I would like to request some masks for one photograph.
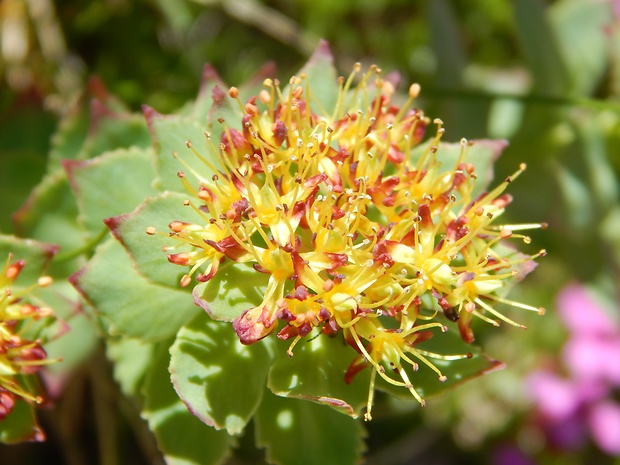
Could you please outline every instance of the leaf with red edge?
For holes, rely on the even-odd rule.
[[[326,405],[355,418],[367,401],[369,385],[369,371],[367,370],[357,375],[353,383],[347,384],[344,379],[348,366],[357,354],[344,340],[340,334],[332,337],[322,335],[312,339],[301,340],[293,350],[293,357],[287,356],[287,349],[291,341],[278,341],[275,350],[275,361],[269,373],[268,386],[271,391],[279,396],[309,400]]]
[[[110,322],[109,333],[113,335],[117,334],[150,342],[164,339],[174,335],[183,324],[202,311],[194,305],[188,292],[152,283],[136,272],[129,257],[123,247],[115,240],[111,239],[97,248],[95,255],[86,266],[68,279],[76,288],[96,309],[104,317]]]
[[[158,446],[164,455],[167,465],[217,465],[223,463],[231,452],[231,447],[235,442],[234,438],[223,431],[218,431],[206,425],[189,412],[187,408],[179,398],[173,388],[169,373],[167,369],[170,356],[167,345],[162,344],[143,384],[142,390],[145,400],[142,414],[147,421],[158,442]]]
[[[361,422],[340,414],[329,408],[310,402],[279,397],[266,392],[255,419],[256,429],[256,442],[259,447],[265,447],[268,463],[283,465],[306,465],[325,464],[352,465],[360,463],[365,449],[364,439],[365,432]]]
[[[131,213],[105,219],[105,223],[128,251],[139,273],[151,281],[175,289],[179,287],[180,278],[189,271],[189,267],[185,267],[169,263],[161,247],[175,246],[181,243],[170,238],[165,232],[172,221],[184,221],[195,224],[202,224],[205,220],[192,209],[182,204],[187,197],[171,192],[166,192],[155,197],[148,199]],[[165,234],[148,235],[145,230],[150,226]]]
[[[157,193],[151,185],[154,176],[153,157],[151,150],[133,148],[115,150],[93,159],[80,161],[70,160],[62,161],[76,197],[79,213],[78,219],[92,237],[98,236],[105,227],[103,219],[131,211],[147,197]]]
[[[267,375],[272,359],[266,340],[245,347],[240,343],[231,325],[211,320],[208,315],[203,313],[181,329],[171,349],[170,372],[175,389],[192,413],[205,423],[218,429],[226,429],[229,434],[239,434],[254,414],[262,399]]]

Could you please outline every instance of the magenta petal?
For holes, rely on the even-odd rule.
[[[538,407],[540,411],[546,418],[559,421],[566,419],[575,413],[581,402],[579,390],[575,384],[567,380],[562,379],[552,373],[541,371],[531,375],[528,380],[528,386],[531,397]]]
[[[564,288],[559,294],[557,298],[557,303],[560,315],[563,321],[570,331],[576,334],[611,334],[619,332],[613,322],[608,316],[603,309],[601,309],[588,293],[585,287],[577,284],[573,284]]]
[[[609,353],[613,348],[604,337],[594,337],[590,335],[576,335],[567,342],[563,350],[563,356],[564,362],[575,379],[607,381],[610,364],[616,364],[616,359],[611,357],[616,354]]]
[[[592,406],[588,416],[588,421],[593,439],[600,449],[609,454],[615,456],[620,456],[620,405],[610,401],[605,401]]]

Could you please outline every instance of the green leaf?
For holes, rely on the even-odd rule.
[[[256,416],[256,441],[258,446],[266,448],[266,456],[269,463],[281,465],[356,464],[361,462],[362,454],[365,449],[364,442],[365,431],[360,422],[318,404],[300,400],[283,398],[266,393]]]
[[[0,421],[0,442],[6,443],[31,442],[41,442],[45,440],[45,435],[38,425],[34,413],[34,406],[21,400],[16,400],[13,410],[4,420]]]
[[[334,66],[334,59],[327,42],[322,40],[308,61],[297,74],[297,76],[306,75],[308,86],[312,89],[312,93],[309,97],[310,105],[312,111],[320,115],[330,116],[335,107],[339,91],[337,81],[337,72]],[[284,95],[287,95],[288,90],[284,90]]]
[[[213,169],[208,166],[187,147],[187,141],[191,142],[193,148],[213,166],[217,169],[220,167],[216,152],[221,131],[217,132],[207,127],[207,123],[200,123],[191,118],[174,115],[166,116],[158,114],[150,108],[145,108],[145,114],[152,134],[156,152],[156,171],[157,177],[154,183],[155,188],[162,191],[167,190],[178,192],[186,192],[176,174],[182,169],[190,179],[211,178],[214,173]],[[215,145],[211,144],[205,134],[206,130],[212,132],[211,139]],[[237,125],[241,125],[241,113]]]
[[[78,290],[110,323],[110,334],[137,338],[147,342],[162,340],[175,334],[180,327],[201,311],[193,303],[191,298],[187,292],[162,286],[152,283],[136,272],[125,250],[117,241],[110,239],[98,248],[95,254],[87,265],[68,279]]]
[[[447,389],[454,387],[476,377],[486,374],[503,367],[504,363],[491,359],[481,352],[480,348],[464,343],[460,337],[456,328],[452,326],[447,333],[437,333],[429,340],[415,346],[417,348],[440,355],[449,356],[471,354],[471,358],[466,358],[458,360],[443,360],[435,358],[427,357],[432,363],[438,367],[447,380],[443,382],[439,381],[437,374],[421,362],[419,362],[419,369],[415,372],[407,365],[403,364],[408,377],[417,392],[421,397],[426,398],[439,394]],[[377,375],[376,388],[389,393],[401,399],[413,399],[412,395],[406,388],[390,384]],[[392,378],[401,381],[397,374],[392,374]]]
[[[215,465],[223,463],[230,453],[230,449],[233,444],[233,438],[224,431],[218,431],[206,425],[193,415],[189,411],[174,391],[167,368],[170,357],[168,353],[167,346],[162,344],[144,385],[143,391],[145,402],[142,414],[147,420],[150,428],[156,436],[159,447],[169,465]]]
[[[193,292],[196,304],[202,307],[213,319],[223,321],[232,321],[238,317],[246,310],[260,304],[264,297],[269,277],[263,274],[258,274],[249,264],[229,262],[221,267],[213,278],[207,282],[196,285]]]
[[[26,202],[14,215],[16,230],[20,236],[30,237],[45,242],[59,245],[63,251],[71,250],[81,245],[84,241],[81,231],[77,223],[76,218],[78,213],[75,199],[66,175],[63,171],[58,171],[46,175],[39,185],[35,188]]]
[[[144,380],[151,367],[155,354],[155,344],[146,344],[142,341],[138,339],[124,338],[109,338],[106,343],[106,355],[113,362],[114,378],[119,385],[123,393],[128,396],[137,396],[140,392]]]
[[[99,235],[104,228],[103,219],[131,211],[148,196],[156,195],[156,190],[150,186],[154,177],[153,156],[151,150],[132,148],[113,151],[91,160],[81,161],[67,161],[63,163],[76,196],[79,213],[79,219],[91,236],[95,237]]]
[[[278,341],[275,349],[276,359],[269,373],[268,386],[275,395],[286,397],[304,399],[327,405],[341,412],[356,418],[360,410],[367,402],[369,383],[369,371],[361,372],[351,384],[347,384],[344,379],[345,373],[349,365],[355,358],[357,354],[351,347],[347,345],[341,335],[330,337],[322,335],[313,339],[300,341],[293,350],[293,357],[287,356],[287,349],[291,342]]]
[[[175,193],[167,192],[147,200],[131,213],[107,219],[106,223],[113,233],[127,249],[139,272],[145,277],[154,282],[177,290],[180,277],[187,272],[189,268],[169,263],[165,255],[162,251],[162,247],[179,245],[179,241],[175,241],[164,234],[146,235],[146,227],[155,227],[157,231],[167,231],[170,223],[175,220],[199,224],[204,223],[204,219],[189,207],[184,207],[183,203],[188,197]]]
[[[211,320],[207,314],[201,314],[179,331],[177,338],[170,350],[171,356],[170,371],[175,389],[193,414],[205,423],[218,429],[226,429],[229,434],[239,434],[254,414],[263,396],[266,377],[272,358],[265,342],[260,342],[244,347],[239,341],[231,325]]]
[[[39,291],[35,294],[48,306],[54,311],[54,315],[59,319],[52,325],[46,328],[42,338],[45,342],[45,348],[49,359],[62,358],[61,363],[54,363],[47,366],[46,371],[50,376],[59,377],[65,376],[90,357],[98,344],[99,338],[98,330],[90,315],[86,313],[84,304],[76,291],[67,280],[55,280],[52,285]]]
[[[103,107],[97,110],[93,110],[90,133],[79,153],[79,159],[85,159],[92,158],[106,152],[123,148],[134,148],[143,149],[150,148],[151,144],[151,138],[147,125],[142,114],[117,113],[112,112],[107,108]]]
[[[86,89],[74,103],[67,114],[60,123],[57,131],[52,138],[50,155],[48,162],[48,172],[51,173],[60,168],[61,160],[86,158],[93,155],[99,155],[91,150],[83,151],[85,143],[95,150],[99,150],[91,139],[102,139],[105,144],[105,135],[92,135],[97,129],[99,120],[110,118],[122,113],[127,115],[125,106],[109,93],[101,81],[96,78],[91,78]],[[114,145],[118,140],[113,133],[108,133],[110,137],[110,144]]]

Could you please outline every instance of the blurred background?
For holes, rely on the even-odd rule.
[[[509,188],[514,200],[506,215],[515,223],[548,222],[548,229],[534,232],[527,252],[549,251],[536,270],[510,294],[516,300],[548,308],[544,317],[514,311],[509,315],[530,328],[526,331],[511,327],[488,331],[481,326],[478,338],[491,357],[506,361],[508,369],[476,380],[429,403],[423,411],[383,399],[386,415],[369,423],[368,464],[620,464],[620,317],[618,292],[620,278],[620,2],[613,0],[214,0],[2,0],[0,12],[0,232],[14,233],[11,217],[43,175],[51,137],[59,120],[94,75],[135,112],[145,103],[162,113],[172,112],[197,95],[203,65],[210,62],[229,85],[242,83],[267,61],[274,61],[283,80],[300,68],[322,37],[330,42],[340,72],[347,75],[354,62],[379,65],[385,72],[400,72],[403,90],[416,81],[423,87],[418,103],[427,115],[444,120],[447,139],[505,138],[511,142],[495,167],[498,180],[513,172],[524,161],[529,169]],[[0,447],[0,463],[56,463],[80,464],[151,463],[136,443],[142,442],[122,415],[111,420],[125,459],[100,459],[101,433],[97,411],[74,411],[66,406],[92,396],[92,379],[78,371],[63,400],[66,431],[79,431],[82,450],[69,454],[53,412],[44,412],[43,422],[50,434],[48,443]],[[233,463],[258,463],[257,454],[233,458]]]

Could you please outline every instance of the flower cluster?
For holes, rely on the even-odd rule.
[[[609,313],[594,300],[583,285],[571,284],[561,291],[557,299],[559,314],[570,335],[562,352],[564,364],[568,371],[568,376],[563,376],[554,371],[539,371],[529,377],[529,387],[538,411],[541,425],[551,445],[563,449],[574,449],[582,446],[589,435],[600,449],[613,456],[620,456],[620,405],[613,397],[620,388],[620,364],[610,361],[620,359],[620,325],[610,317]]]
[[[25,260],[19,260],[13,261],[10,255],[0,272],[0,421],[4,419],[13,409],[16,397],[30,402],[41,403],[44,399],[19,383],[20,375],[31,375],[35,373],[44,365],[54,360],[49,360],[40,340],[29,340],[25,338],[24,334],[33,322],[46,318],[50,318],[53,314],[50,308],[36,306],[24,300],[25,296],[37,287],[46,287],[53,281],[47,276],[40,277],[37,283],[28,288],[15,292],[11,289],[16,279],[25,265]]]
[[[256,272],[269,276],[263,300],[232,321],[241,343],[250,344],[276,331],[279,339],[291,341],[288,353],[292,356],[295,343],[312,333],[334,334],[340,332],[357,353],[344,378],[349,383],[365,366],[372,369],[371,386],[366,416],[369,420],[376,374],[390,384],[406,388],[423,405],[404,367],[428,366],[442,381],[446,378],[428,358],[459,359],[468,355],[440,356],[416,347],[436,330],[446,331],[439,313],[456,322],[463,339],[470,343],[474,338],[471,323],[474,316],[498,326],[499,320],[520,326],[495,308],[498,302],[542,313],[541,309],[507,300],[501,295],[506,283],[532,268],[531,261],[545,251],[529,256],[501,244],[510,238],[530,239],[516,231],[541,225],[492,225],[512,200],[504,189],[525,169],[524,165],[490,192],[474,195],[476,170],[466,159],[471,143],[462,139],[459,159],[451,166],[442,166],[439,143],[444,131],[441,120],[432,121],[412,105],[420,90],[417,84],[410,86],[406,103],[398,106],[393,84],[375,66],[363,74],[357,64],[349,77],[338,79],[338,96],[334,109],[321,109],[306,76],[293,77],[285,90],[278,81],[267,79],[259,94],[243,102],[236,87],[230,88],[227,96],[216,87],[214,99],[233,98],[240,108],[240,126],[233,127],[225,120],[221,140],[216,142],[206,133],[213,155],[199,154],[188,140],[187,147],[205,163],[209,176],[191,170],[200,182],[195,186],[181,170],[177,175],[194,200],[185,202],[205,219],[201,224],[172,221],[169,235],[179,243],[168,250],[168,261],[192,268],[181,280],[181,286],[212,280],[223,262],[251,263]],[[437,127],[430,142],[420,145],[429,124]]]

